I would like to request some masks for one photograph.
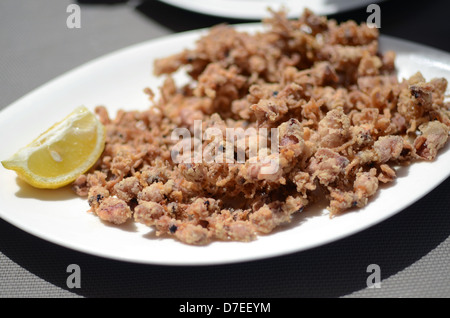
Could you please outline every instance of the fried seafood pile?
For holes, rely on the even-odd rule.
[[[252,34],[239,31],[225,24],[214,27],[196,43],[196,48],[155,61],[155,74],[167,76],[156,101],[150,89],[146,90],[155,104],[146,111],[119,111],[114,119],[110,118],[105,107],[97,107],[96,111],[107,130],[106,148],[97,165],[74,182],[73,189],[79,196],[87,196],[91,211],[103,220],[117,224],[132,220],[155,228],[157,235],[168,235],[188,244],[203,245],[215,240],[250,241],[290,221],[293,214],[301,212],[319,196],[327,196],[331,217],[352,208],[364,207],[382,184],[391,183],[396,177],[395,165],[412,163],[418,160],[432,161],[447,141],[450,127],[450,104],[444,101],[448,82],[442,77],[427,82],[420,73],[399,83],[395,69],[395,52],[380,53],[378,49],[379,30],[350,21],[341,24],[316,15],[307,10],[298,20],[288,20],[283,12],[276,13],[264,22],[268,30]],[[170,137],[175,128],[185,127],[194,135],[195,121],[201,121],[202,131],[211,126],[224,131],[228,128],[254,129],[257,133],[245,136],[245,143],[237,143],[248,156],[250,146],[268,137],[258,133],[263,128],[278,128],[278,150],[273,152],[268,139],[266,148],[260,149],[258,156],[276,158],[280,168],[273,173],[261,173],[266,163],[246,157],[246,162],[174,162],[171,152],[177,141]],[[192,79],[188,85],[177,87],[172,75],[180,69],[185,70]],[[223,148],[238,147],[225,139],[217,140]],[[203,150],[212,140],[203,140]],[[193,137],[184,142],[195,144]]]

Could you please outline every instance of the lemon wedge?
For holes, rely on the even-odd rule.
[[[101,155],[104,149],[106,135],[104,127],[94,114],[85,107],[82,106],[77,108],[61,121],[54,125],[25,147],[16,152],[12,157],[1,162],[6,169],[14,170],[20,178],[36,188],[54,189],[62,187],[72,182],[80,175],[86,172],[94,165]]]

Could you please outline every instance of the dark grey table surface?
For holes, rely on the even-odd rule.
[[[0,219],[0,297],[217,297],[221,298],[244,297],[262,297],[266,298],[299,297],[450,297],[450,179],[417,203],[393,217],[363,232],[318,248],[281,257],[231,265],[188,267],[143,265],[115,261],[85,254],[55,245],[20,230]],[[211,26],[223,22],[234,23],[247,22],[203,15],[178,9],[156,1],[130,1],[113,5],[81,3],[82,28],[69,30],[66,26],[68,0],[1,0],[0,5],[0,110],[22,96],[59,75],[95,58],[133,44],[177,32]],[[450,2],[445,0],[413,1],[392,0],[381,3],[382,23],[381,33],[399,37],[450,52],[450,25],[448,17]],[[66,283],[68,275],[66,271],[69,264],[78,264],[82,270],[81,289],[70,289]],[[381,270],[381,288],[367,289],[367,267],[371,264],[378,264]],[[359,22],[365,21],[368,15],[365,8],[331,16],[339,21],[353,19]]]

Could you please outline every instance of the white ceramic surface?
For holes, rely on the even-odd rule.
[[[0,217],[19,228],[38,237],[71,249],[107,258],[140,263],[174,265],[206,265],[232,263],[267,258],[305,250],[338,240],[368,228],[398,213],[431,191],[450,175],[450,152],[446,146],[434,163],[417,163],[410,168],[399,170],[399,179],[391,186],[382,189],[366,208],[331,219],[327,216],[323,207],[311,207],[295,217],[292,223],[270,235],[260,237],[251,243],[231,242],[216,242],[204,247],[189,246],[169,238],[157,238],[152,229],[138,224],[130,224],[123,227],[109,225],[102,222],[95,216],[86,212],[89,208],[86,200],[76,197],[69,188],[54,190],[40,190],[32,188],[17,179],[15,173],[0,166]],[[91,109],[100,104],[107,106],[112,117],[119,108],[129,110],[143,110],[151,105],[142,90],[148,86],[156,90],[163,79],[153,77],[152,72],[152,62],[155,58],[179,52],[184,47],[193,46],[194,41],[206,30],[199,30],[170,36],[136,45],[102,57],[61,76],[30,93],[0,112],[0,159],[6,158],[79,105],[84,105]],[[409,77],[420,69],[426,78],[443,77],[450,79],[450,54],[392,38],[381,37],[381,50],[391,49],[398,51],[397,64],[400,77]],[[239,27],[245,30],[253,30],[259,27],[253,24]],[[181,75],[177,80],[186,80]]]
[[[368,6],[370,4],[378,3],[384,0],[159,0],[171,5],[191,11],[214,16],[225,17],[239,19],[244,19],[259,20],[269,16],[268,7],[277,10],[283,7],[288,9],[288,15],[293,18],[297,17],[303,12],[305,8],[308,8],[317,14],[325,15],[334,14],[344,11]]]

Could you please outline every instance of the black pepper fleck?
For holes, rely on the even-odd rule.
[[[157,182],[159,182],[159,180],[158,176],[150,176],[147,180],[148,183],[151,184]]]
[[[304,211],[304,207],[302,207],[295,212],[297,213],[302,213]]]
[[[173,234],[177,231],[178,227],[175,225],[171,225],[169,228],[170,233]]]

